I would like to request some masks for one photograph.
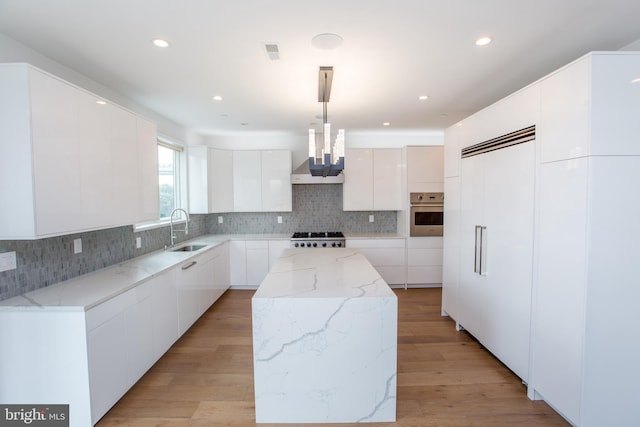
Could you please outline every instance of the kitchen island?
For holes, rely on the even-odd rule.
[[[287,249],[274,265],[252,299],[254,367],[256,420],[259,423],[392,422],[396,420],[397,297],[367,260],[357,249],[328,249]]]

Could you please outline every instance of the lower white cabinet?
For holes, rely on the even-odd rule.
[[[290,247],[290,239],[263,240],[233,240],[229,243],[230,247],[230,277],[231,286],[237,288],[247,288],[254,289],[258,287],[266,276],[270,268],[279,257],[284,249]]]
[[[434,285],[439,286],[442,284],[443,238],[439,236],[432,236],[428,237],[411,237],[407,239],[407,284],[418,285]]]
[[[363,239],[346,239],[346,248],[358,248],[388,284],[406,284],[406,247],[406,239],[402,238],[373,239],[368,238]]]

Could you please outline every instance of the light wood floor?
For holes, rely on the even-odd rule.
[[[542,401],[529,401],[520,380],[465,332],[456,332],[452,320],[440,316],[441,289],[397,289],[396,293],[399,299],[399,328],[397,402],[397,422],[382,424],[388,426],[568,426],[566,422]],[[253,291],[232,290],[227,292],[201,318],[98,423],[98,427],[123,426],[256,426],[254,413],[250,301]],[[337,427],[345,424],[331,424]]]

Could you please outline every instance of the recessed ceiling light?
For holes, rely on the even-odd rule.
[[[317,35],[313,37],[311,42],[313,46],[319,49],[326,50],[332,50],[338,48],[343,42],[342,37],[336,34],[330,33],[323,33]]]
[[[219,95],[216,95],[211,98],[215,101],[222,101],[223,99],[223,97]]]
[[[97,100],[96,103],[100,105],[106,105],[106,102],[103,100]]]
[[[390,122],[385,122],[384,121],[383,126],[390,126]]]
[[[490,44],[492,41],[493,40],[489,37],[482,37],[478,39],[477,39],[475,43],[478,46],[484,46]]]
[[[640,77],[638,78],[636,78],[631,81],[631,83],[640,83]]]
[[[428,96],[426,95],[421,95],[417,98],[420,100],[427,100],[428,98]]]
[[[166,40],[160,39],[154,39],[153,42],[154,45],[158,47],[165,48],[169,46],[169,44]]]

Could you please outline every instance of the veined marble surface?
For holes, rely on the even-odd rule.
[[[397,297],[358,249],[328,249],[287,249],[261,284],[252,301],[256,421],[260,423],[393,422],[396,418],[397,332]]]
[[[261,235],[213,235],[203,236],[181,243],[177,247],[193,244],[205,244],[205,248],[192,252],[157,251],[62,282],[5,300],[0,301],[0,310],[16,310],[85,311],[118,295],[136,286],[193,257],[203,253],[229,240],[253,240],[264,239],[268,240],[289,239],[290,235],[259,234]]]

